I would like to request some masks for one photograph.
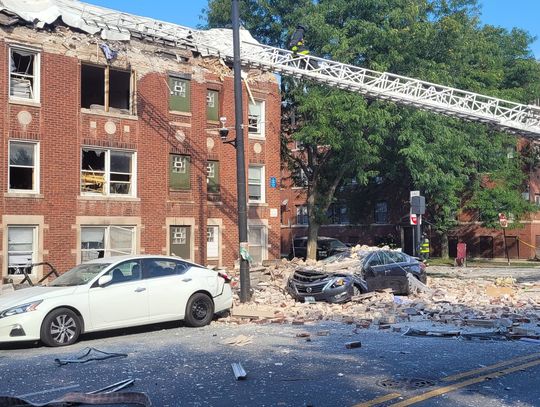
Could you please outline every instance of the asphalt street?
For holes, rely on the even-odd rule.
[[[398,332],[358,329],[354,326],[336,322],[327,322],[310,325],[251,324],[231,325],[215,321],[209,326],[198,329],[186,328],[177,323],[88,335],[75,345],[64,348],[47,348],[36,344],[4,345],[0,350],[0,395],[24,395],[33,402],[49,401],[69,391],[92,391],[127,378],[137,379],[131,390],[145,392],[156,406],[385,406],[392,405],[441,406],[540,406],[540,387],[537,379],[540,374],[540,345],[517,341],[468,341],[453,339],[409,337]],[[103,351],[127,353],[127,357],[58,366],[53,359],[77,357],[89,346]],[[239,335],[251,336],[251,342],[242,347],[220,343]],[[230,364],[240,362],[248,374],[245,380],[236,381]],[[345,342],[361,341],[362,347],[347,350]],[[310,341],[296,334],[310,332]],[[327,336],[317,336],[322,331],[329,331]]]

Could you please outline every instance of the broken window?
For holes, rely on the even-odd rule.
[[[213,121],[219,121],[219,92],[214,90],[207,90],[207,119]]]
[[[169,163],[169,188],[172,190],[189,190],[191,186],[190,181],[191,177],[190,164],[190,156],[184,155],[174,154],[170,154]]]
[[[209,161],[207,164],[207,193],[219,193],[220,188],[219,179],[219,161]]]
[[[90,148],[83,148],[82,152],[81,171],[81,193],[90,194],[115,195],[120,195],[135,196],[135,190],[133,181],[134,167],[134,153],[125,151],[110,150]]]
[[[130,226],[109,225],[107,226],[85,226],[81,227],[81,263],[102,257],[126,255],[135,254],[135,226]]]
[[[83,64],[81,67],[81,107],[84,108],[124,114],[133,114],[132,91],[131,86],[132,76],[132,72],[114,69],[108,66],[104,67]]]
[[[15,141],[9,141],[9,191],[39,192],[38,178],[38,160],[39,156],[38,151],[38,143],[33,142]]]
[[[264,137],[264,124],[265,102],[263,101],[258,101],[252,102],[250,101],[248,108],[248,135],[258,137]]]
[[[16,48],[11,48],[10,51],[10,97],[29,100],[39,102],[39,52]]]
[[[18,270],[19,267],[25,266],[35,261],[37,253],[36,252],[36,242],[37,226],[8,226],[8,274],[15,274]]]

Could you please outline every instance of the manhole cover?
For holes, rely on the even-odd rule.
[[[398,388],[405,389],[407,388],[412,389],[430,387],[435,385],[435,382],[433,380],[418,378],[407,378],[403,379],[385,379],[376,383],[381,387],[386,388]]]

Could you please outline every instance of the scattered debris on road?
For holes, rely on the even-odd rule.
[[[233,371],[233,372],[236,378],[236,380],[243,380],[247,377],[247,373],[239,362],[235,363],[233,363],[231,364]]]
[[[70,359],[62,359],[56,358],[54,361],[60,366],[75,363],[86,363],[92,361],[97,361],[104,360],[112,358],[121,357],[126,357],[129,355],[122,353],[106,352],[91,347],[83,349],[83,354]]]
[[[238,336],[225,339],[220,342],[221,344],[225,344],[233,346],[238,346],[240,347],[252,343],[253,339],[253,336],[239,335]]]

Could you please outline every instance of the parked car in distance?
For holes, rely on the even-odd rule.
[[[343,251],[347,251],[349,247],[346,244],[335,238],[319,236],[317,240],[317,260],[321,260]],[[307,255],[307,237],[298,237],[293,240],[293,246],[289,255],[290,260],[295,257],[305,259]]]
[[[0,296],[0,342],[27,341],[40,340],[48,346],[61,346],[74,344],[82,333],[121,328],[175,320],[184,320],[187,326],[200,327],[210,323],[215,314],[228,310],[232,305],[232,295],[229,276],[175,257],[146,255],[100,258],[81,264],[61,275],[46,286],[36,286],[22,289]]]
[[[288,292],[297,300],[306,302],[319,301],[325,301],[335,303],[345,302],[355,295],[379,289],[390,288],[397,294],[409,294],[409,278],[415,278],[425,284],[427,279],[425,264],[410,256],[399,251],[387,250],[376,250],[372,251],[357,252],[353,257],[350,251],[341,252],[321,261],[322,265],[315,267],[305,267],[299,268],[290,276],[287,286]]]

